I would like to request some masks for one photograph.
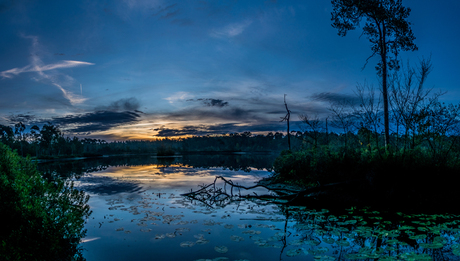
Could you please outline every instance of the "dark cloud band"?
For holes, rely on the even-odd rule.
[[[134,123],[139,120],[140,115],[134,112],[124,111],[125,112],[102,111],[96,111],[96,112],[79,115],[71,115],[64,117],[57,117],[52,119],[52,123],[68,129],[68,131],[76,133],[89,132],[104,131],[118,126],[123,125]]]
[[[232,133],[239,133],[247,131],[254,132],[268,132],[285,131],[286,126],[282,123],[278,122],[273,122],[265,124],[260,124],[248,126],[239,126],[238,124],[234,123],[219,124],[211,125],[185,126],[181,128],[158,128],[153,130],[158,133],[153,136],[161,137],[175,137],[189,135],[195,136],[216,135]]]

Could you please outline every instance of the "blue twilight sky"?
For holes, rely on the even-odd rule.
[[[286,114],[282,95],[287,94],[288,107],[293,111],[292,120],[297,121],[300,114],[324,116],[328,114],[329,101],[352,95],[357,83],[367,83],[379,86],[375,68],[378,58],[371,58],[365,70],[360,70],[371,53],[370,46],[360,27],[341,38],[331,24],[331,3],[327,0],[276,1],[162,0],[106,0],[68,1],[0,0],[0,124],[9,125],[22,121],[30,125],[51,122],[58,125],[69,135],[87,136],[109,140],[124,139],[146,139],[171,136],[216,134],[247,131],[257,132],[285,131],[285,124],[279,121]],[[412,9],[409,18],[419,51],[401,54],[401,58],[415,65],[422,58],[431,56],[433,69],[426,86],[449,92],[441,97],[444,101],[456,103],[460,102],[460,79],[459,74],[460,0],[404,0],[403,5]],[[291,128],[299,129],[295,122]]]

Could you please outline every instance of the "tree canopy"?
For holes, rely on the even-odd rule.
[[[412,9],[402,6],[402,0],[332,0],[333,9],[332,14],[332,26],[337,29],[340,36],[345,36],[349,30],[353,30],[362,25],[363,34],[366,35],[371,44],[372,53],[366,61],[375,55],[380,55],[380,60],[376,67],[378,73],[382,78],[382,90],[384,110],[385,136],[385,144],[388,145],[389,139],[389,109],[387,81],[388,71],[399,68],[398,55],[400,51],[414,51],[418,49],[414,42],[415,37],[410,27],[411,23],[407,19]]]

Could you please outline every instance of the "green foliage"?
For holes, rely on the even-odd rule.
[[[84,218],[89,216],[90,210],[87,204],[89,197],[83,192],[75,189],[72,182],[64,181],[59,179],[51,181],[44,179],[37,170],[36,164],[25,158],[19,156],[5,145],[0,143],[0,208],[3,214],[3,224],[0,229],[0,255],[3,260],[83,260],[79,246],[80,239],[85,236],[84,223]]]
[[[279,180],[295,180],[297,183],[306,185],[309,184],[323,184],[333,182],[337,182],[352,178],[359,174],[360,162],[360,154],[352,150],[340,149],[337,151],[332,151],[327,147],[323,147],[318,149],[312,149],[290,152],[292,151],[285,151],[281,152],[280,156],[275,160],[273,168],[276,174],[275,177]]]
[[[448,202],[454,198],[458,198],[457,194],[456,181],[460,172],[460,162],[457,156],[451,156],[446,160],[437,160],[436,155],[432,154],[428,148],[402,149],[398,150],[390,147],[385,150],[384,148],[370,150],[366,148],[347,149],[343,147],[335,147],[325,146],[316,150],[312,149],[292,152],[284,150],[274,162],[274,178],[279,181],[310,186],[331,184],[355,180],[357,185],[346,185],[343,190],[333,192],[342,195],[347,195],[372,204],[390,204],[394,206],[408,204],[413,207],[438,206],[443,202]]]

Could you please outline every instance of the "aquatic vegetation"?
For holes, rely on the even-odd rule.
[[[214,249],[216,252],[221,253],[226,253],[228,252],[228,248],[225,246],[215,246]]]

